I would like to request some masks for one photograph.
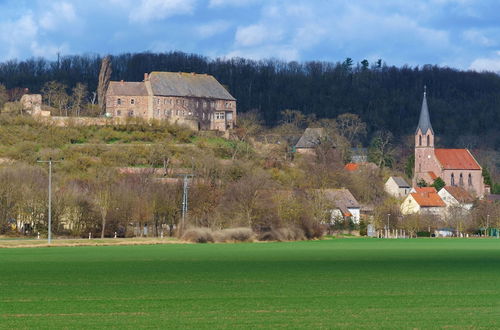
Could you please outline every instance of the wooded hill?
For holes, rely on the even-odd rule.
[[[340,62],[285,62],[277,60],[254,61],[240,58],[232,59],[211,59],[199,55],[172,52],[168,53],[148,53],[112,55],[113,80],[141,81],[143,74],[154,70],[194,72],[214,75],[238,100],[238,111],[243,112],[256,109],[261,113],[267,125],[276,125],[280,119],[280,112],[286,109],[299,110],[305,114],[314,114],[319,118],[333,118],[344,112],[358,114],[368,125],[368,134],[382,129],[391,131],[396,137],[412,134],[417,124],[424,84],[428,89],[428,100],[433,125],[442,145],[473,148],[478,147],[500,149],[500,136],[497,131],[500,118],[500,76],[493,73],[480,73],[430,65],[419,67],[398,67],[387,65],[381,61],[371,64],[365,60],[357,64],[350,59]],[[22,61],[9,61],[0,64],[0,83],[12,90],[16,88],[28,88],[33,92],[39,92],[46,82],[57,81],[66,85],[69,90],[79,83],[87,84],[89,91],[96,91],[101,57],[96,55],[61,56],[57,61],[49,61],[41,58]],[[15,99],[16,93],[11,93],[11,97]]]

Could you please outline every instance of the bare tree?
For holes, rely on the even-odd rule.
[[[350,144],[353,145],[360,138],[366,135],[366,125],[361,119],[358,115],[350,113],[346,113],[339,115],[336,119],[338,133],[349,141]]]
[[[99,106],[101,111],[101,114],[105,114],[106,110],[106,93],[109,86],[110,79],[112,71],[111,64],[111,60],[110,56],[107,56],[102,59],[101,65],[98,82],[98,88],[97,93]]]
[[[72,93],[73,91],[72,100],[72,109],[74,113],[77,117],[80,116],[81,111],[83,104],[84,101],[87,95],[87,86],[84,84],[79,83],[73,88]]]

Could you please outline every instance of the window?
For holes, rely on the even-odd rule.
[[[119,109],[117,112],[117,116],[121,116],[121,112]]]
[[[464,174],[460,173],[459,180],[459,185],[462,186],[464,185],[463,179],[463,175]]]
[[[176,101],[177,104],[180,104],[180,100],[178,98]]]
[[[167,116],[168,112],[167,110],[164,110],[164,116]]]
[[[213,108],[215,107],[215,103],[213,102],[214,101],[210,102],[210,107]]]
[[[121,100],[119,97],[117,100],[117,104],[120,105],[121,105]]]
[[[135,104],[135,99],[131,99],[130,102],[130,104],[133,104],[131,105]]]
[[[225,117],[225,116],[224,112],[216,112],[215,115],[215,119],[224,119]]]
[[[168,104],[167,103],[167,99],[164,100],[164,105]]]
[[[185,99],[183,102],[184,107],[185,106],[187,105],[187,101]]]
[[[176,115],[179,116],[179,110],[176,110]]]
[[[157,101],[157,104],[160,104],[160,99],[158,97]]]
[[[471,186],[472,186],[472,177],[470,173],[468,175],[468,185]]]
[[[430,135],[427,135],[427,146],[430,146]]]
[[[419,172],[423,171],[422,170],[421,167],[421,163],[419,163]]]
[[[451,175],[451,185],[454,186],[455,186],[455,178],[453,172]]]
[[[203,108],[206,108],[207,104],[204,100],[203,103]]]
[[[202,119],[205,120],[205,113],[202,113]]]
[[[232,112],[228,112],[226,115],[226,119],[228,120],[232,120],[232,117],[233,113]]]
[[[131,117],[134,115],[134,111],[133,110],[129,110],[131,111],[128,111],[128,116]]]
[[[422,137],[423,136],[419,135],[419,146],[423,145],[422,144]]]

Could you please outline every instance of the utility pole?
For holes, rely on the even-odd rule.
[[[191,174],[181,174],[179,175],[183,177],[183,190],[182,209],[182,213],[181,228],[182,232],[185,228],[185,220],[188,210],[188,198],[189,182],[189,178],[191,178],[195,175]]]
[[[52,187],[51,189],[52,183],[52,163],[61,162],[59,161],[53,161],[52,158],[48,158],[50,160],[46,161],[37,160],[38,163],[48,163],[49,165],[48,187],[48,244],[51,244],[51,211]]]

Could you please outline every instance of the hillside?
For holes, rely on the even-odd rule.
[[[442,137],[442,144],[451,147],[483,147],[500,149],[500,140],[497,123],[500,119],[500,77],[492,73],[480,73],[430,65],[419,67],[398,67],[387,65],[380,60],[375,63],[364,61],[357,63],[350,59],[335,63],[323,62],[289,63],[276,60],[256,61],[244,59],[211,59],[198,55],[173,52],[169,53],[148,53],[112,55],[112,80],[141,81],[145,72],[163,71],[208,73],[215,76],[238,99],[238,112],[246,112],[256,108],[269,127],[278,124],[281,118],[280,113],[286,109],[298,110],[307,115],[314,115],[319,118],[333,118],[344,112],[357,114],[367,123],[368,135],[382,129],[391,131],[397,138],[413,133],[418,116],[421,97],[424,84],[428,87],[429,106],[432,113],[434,130]],[[20,89],[28,88],[33,92],[40,92],[46,82],[55,81],[62,84],[68,93],[80,82],[87,86],[88,96],[96,90],[101,56],[65,56],[56,61],[34,59],[23,61],[11,61],[0,64],[0,83],[6,86],[12,99],[16,98]]]

